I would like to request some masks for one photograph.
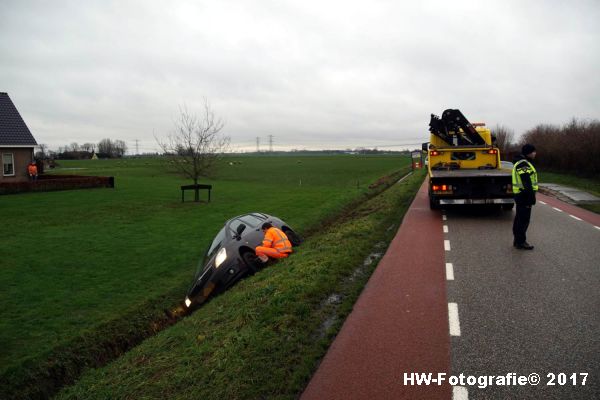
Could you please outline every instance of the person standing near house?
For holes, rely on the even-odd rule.
[[[257,257],[264,263],[268,261],[269,257],[274,258],[286,258],[292,251],[292,245],[285,233],[268,222],[265,222],[262,226],[262,230],[264,234],[264,238],[261,246],[257,246],[255,250]]]
[[[536,204],[536,193],[538,190],[538,179],[537,172],[532,163],[536,156],[536,150],[534,146],[530,144],[525,144],[522,148],[521,155],[516,158],[512,172],[512,184],[516,207],[516,212],[513,225],[513,230],[514,240],[513,244],[515,248],[523,250],[533,250],[534,246],[530,245],[526,240],[526,234],[530,221],[532,206]]]
[[[31,181],[37,181],[38,173],[38,169],[36,164],[35,161],[31,161],[31,162],[28,166],[28,174]]]

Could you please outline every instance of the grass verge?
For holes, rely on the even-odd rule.
[[[172,308],[174,299],[180,300],[189,283],[187,279],[182,285],[172,288],[165,293],[152,296],[133,307],[129,307],[116,317],[89,329],[84,330],[78,335],[62,343],[47,353],[31,358],[17,368],[10,368],[2,377],[0,388],[0,398],[46,398],[52,395],[63,386],[73,383],[86,368],[97,368],[118,357],[145,339],[174,323],[164,317],[163,309]],[[346,215],[359,204],[385,190],[407,172],[407,168],[378,180],[376,185],[356,198],[339,211],[330,213],[326,220],[326,224],[332,224]],[[301,231],[306,235],[316,232],[317,227],[309,227]]]
[[[586,178],[576,176],[571,174],[542,171],[540,173],[540,183],[551,183],[558,184],[579,189],[600,197],[600,179]],[[600,203],[583,203],[577,205],[581,207],[600,214]]]
[[[296,398],[306,385],[365,284],[376,263],[370,262],[388,246],[423,179],[424,172],[420,171],[361,205],[342,220],[313,235],[289,258],[243,281],[227,292],[215,298],[191,316],[154,336],[105,367],[87,371],[77,383],[58,394],[59,399],[101,399],[112,398],[237,399]]]

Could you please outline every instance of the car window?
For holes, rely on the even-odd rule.
[[[247,225],[245,222],[239,219],[233,219],[229,224],[229,229],[232,231],[228,233],[231,235],[235,235],[237,232],[238,225],[239,226],[243,224]]]
[[[246,215],[240,218],[245,222],[245,224],[251,227],[257,227],[262,225],[262,223],[266,220],[258,218],[252,215]]]
[[[224,228],[219,231],[219,232],[214,239],[212,243],[207,252],[207,256],[208,258],[212,257],[213,253],[221,247],[221,244],[225,238],[225,228]]]

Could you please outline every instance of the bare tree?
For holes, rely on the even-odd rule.
[[[83,143],[85,144],[81,145],[81,150],[90,153],[94,153],[96,146],[96,144],[87,142],[89,143]]]
[[[123,157],[126,153],[128,148],[126,143],[122,140],[115,140],[113,143],[114,149],[114,153],[115,157]]]
[[[501,155],[508,155],[510,151],[514,136],[514,132],[513,130],[502,125],[496,125],[491,131],[496,140],[496,145],[499,149]]]
[[[201,176],[210,176],[215,167],[216,163],[229,148],[230,138],[221,134],[224,124],[220,118],[216,117],[207,100],[205,98],[200,115],[193,114],[184,106],[179,108],[179,117],[174,123],[174,131],[170,133],[165,141],[155,138],[162,151],[168,158],[168,166],[182,176],[193,180],[196,186]],[[195,201],[199,201],[199,195],[196,189]]]
[[[45,144],[39,144],[38,146],[39,150],[40,151],[36,152],[35,157],[40,159],[45,160],[47,156],[48,148],[49,147]]]
[[[112,156],[114,152],[114,146],[112,140],[108,138],[105,138],[100,141],[97,146],[98,150],[98,153],[106,157],[112,157]]]

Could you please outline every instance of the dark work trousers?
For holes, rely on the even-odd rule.
[[[521,245],[526,242],[526,232],[528,228],[530,221],[532,206],[519,204],[517,202],[516,207],[516,212],[513,225],[514,244]]]

